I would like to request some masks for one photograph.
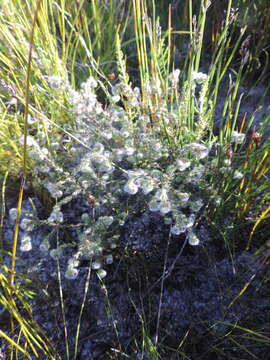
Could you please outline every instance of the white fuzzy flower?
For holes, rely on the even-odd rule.
[[[191,211],[196,212],[198,212],[201,208],[203,205],[203,201],[200,199],[199,199],[195,201],[190,204],[190,207]]]
[[[142,179],[140,187],[141,187],[142,191],[144,194],[145,195],[146,195],[151,192],[154,188],[154,184],[152,180],[150,179]]]
[[[225,159],[224,162],[224,166],[230,167],[231,165],[231,159]]]
[[[44,184],[45,188],[47,188],[47,189],[53,198],[59,198],[63,196],[63,192],[59,189],[57,185],[52,183],[48,183]]]
[[[99,142],[97,142],[93,145],[92,150],[92,151],[100,154],[103,154],[104,150],[105,149],[103,144]]]
[[[161,202],[164,202],[168,200],[168,196],[167,189],[163,188],[160,189],[156,192],[155,197],[157,199]]]
[[[132,147],[126,147],[125,150],[125,154],[126,156],[130,156],[134,154],[135,153],[135,149]]]
[[[99,152],[95,152],[91,153],[90,157],[91,161],[95,164],[102,164],[105,160],[106,162],[107,158]]]
[[[50,223],[54,224],[57,223],[62,223],[64,219],[63,213],[57,208],[58,209],[54,209],[47,221]]]
[[[175,224],[173,227],[172,225],[171,232],[173,235],[178,235],[185,232],[186,231],[186,227],[184,226],[178,225],[180,224]]]
[[[175,215],[176,224],[171,228],[172,234],[179,235],[179,234],[184,232],[189,229],[193,226],[195,221],[195,217],[194,214],[193,214],[188,217],[187,217],[182,213],[178,213],[176,214]]]
[[[67,86],[67,82],[65,78],[58,76],[45,76],[45,78],[47,81],[50,87],[55,90],[59,89],[63,89],[64,90]]]
[[[190,195],[187,193],[177,192],[177,195],[180,201],[183,202],[187,202],[189,199]]]
[[[133,178],[129,179],[127,183],[126,183],[124,187],[124,191],[131,195],[133,195],[137,193],[139,189],[139,187],[135,184],[135,180],[136,179]]]
[[[169,76],[169,80],[171,84],[172,87],[175,88],[176,88],[179,80],[180,71],[179,69],[175,69]]]
[[[130,132],[128,131],[124,131],[120,134],[126,139],[130,137]]]
[[[21,220],[20,224],[20,228],[25,231],[28,231],[29,232],[33,230],[35,226],[32,220],[33,219],[27,218],[25,218]]]
[[[108,227],[112,224],[114,220],[113,216],[103,216],[99,218],[98,221],[99,222],[106,227]]]
[[[201,72],[192,72],[192,78],[197,84],[201,84],[207,80],[208,76],[208,75]]]
[[[94,170],[93,172],[92,164],[90,159],[84,159],[86,160],[82,160],[80,165],[79,167],[79,171],[83,172],[81,173],[89,174],[93,174]],[[85,187],[88,187],[88,183],[86,183],[87,186]]]
[[[39,145],[33,136],[28,135],[26,140],[27,142],[27,146],[30,147],[34,147],[38,149],[39,149]],[[22,136],[19,138],[19,142],[22,146],[24,142],[24,136]]]
[[[90,161],[91,159],[92,163],[96,169],[96,170],[101,172],[112,173],[114,170],[114,168],[108,158],[104,155],[98,152],[93,152],[90,156]]]
[[[101,279],[103,279],[105,276],[106,278],[107,272],[103,269],[99,269],[97,272],[97,276]]]
[[[73,280],[77,278],[79,272],[77,268],[75,267],[73,263],[70,263],[67,268],[66,272],[65,273],[65,277],[70,280]]]
[[[33,118],[29,113],[28,118],[28,124],[32,125],[33,124],[37,122],[38,121],[37,118]]]
[[[239,171],[235,171],[233,177],[233,179],[237,180],[242,179],[244,175],[240,172]]]
[[[159,211],[163,214],[166,214],[171,211],[171,206],[170,202],[168,198],[167,190],[164,188],[162,188],[157,191],[155,195],[149,203],[148,205],[150,210],[151,211],[156,212],[154,211]]]
[[[94,78],[90,76],[87,80],[87,81],[82,84],[81,87],[82,89],[86,90],[96,88],[98,84],[97,85],[97,81]]]
[[[114,152],[114,154],[117,160],[120,161],[121,161],[126,154],[125,151],[125,149],[116,149]]]
[[[178,159],[176,161],[176,166],[179,171],[183,171],[187,169],[191,164],[191,162],[186,160]]]
[[[170,212],[171,210],[171,205],[169,201],[163,201],[165,202],[161,202],[159,207],[159,211],[163,214],[166,214]]]
[[[190,230],[188,232],[188,241],[190,245],[195,246],[199,245],[200,240],[199,239],[195,233]]]
[[[198,159],[202,159],[208,156],[210,149],[204,145],[203,145],[199,143],[190,143],[192,144],[185,145],[183,149],[184,151],[185,152],[191,150]]]
[[[109,160],[104,161],[102,164],[101,163],[98,169],[101,173],[102,172],[109,174],[113,172],[114,171],[114,167],[112,165]]]
[[[149,202],[148,206],[149,208],[149,210],[154,212],[159,211],[160,207],[160,201],[158,199],[154,198]]]
[[[121,100],[119,99],[121,99],[119,95],[115,95],[111,97],[111,98],[112,103],[116,103],[115,104]]]
[[[237,144],[242,144],[245,140],[246,135],[244,133],[240,133],[236,131],[234,131],[233,130],[232,135],[231,141]]]
[[[187,229],[191,228],[194,224],[195,220],[195,216],[196,215],[192,214],[187,218],[186,217],[185,225]]]
[[[102,134],[103,137],[108,140],[112,139],[113,135],[114,134],[110,131],[104,131]]]
[[[9,211],[9,217],[12,222],[15,222],[17,217],[17,208],[11,208]]]
[[[27,233],[23,235],[21,241],[20,250],[24,252],[27,252],[32,250],[32,244],[31,240],[32,240],[30,236]]]

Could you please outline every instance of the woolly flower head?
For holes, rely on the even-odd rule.
[[[171,233],[174,235],[178,235],[185,232],[193,226],[195,221],[195,216],[193,215],[191,215],[188,217],[181,213],[179,213],[175,216],[176,220],[175,224],[171,229]]]
[[[138,192],[139,188],[136,184],[135,181],[137,180],[133,178],[130,178],[124,186],[124,191],[129,194],[132,195],[134,195]]]
[[[75,112],[77,116],[75,121],[79,122],[82,120],[88,120],[92,118],[96,115],[101,114],[103,110],[101,104],[97,101],[96,96],[94,88],[98,85],[96,81],[93,77],[89,77],[88,80],[81,85],[81,91],[69,90],[69,100],[73,103]]]
[[[76,279],[79,273],[78,267],[79,265],[79,261],[75,258],[71,258],[68,262],[68,266],[66,271],[65,273],[65,277],[70,280]]]
[[[170,212],[171,210],[171,204],[168,195],[167,189],[163,188],[158,190],[148,205],[151,212],[152,211],[154,212],[158,211],[162,214],[166,214]]]
[[[20,223],[20,229],[22,229],[24,231],[30,232],[34,229],[35,225],[33,221],[34,220],[28,217],[26,217],[22,219]]]
[[[240,133],[236,131],[234,131],[233,130],[232,135],[231,141],[237,144],[242,144],[245,140],[245,136],[247,136],[243,133]]]
[[[187,202],[189,200],[190,196],[188,193],[178,192],[180,191],[176,192],[177,197],[178,197],[181,202]]]
[[[47,183],[43,186],[45,186],[53,198],[59,198],[63,196],[63,192],[61,191],[57,185],[58,184],[49,183]]]
[[[32,240],[30,235],[26,233],[22,236],[21,241],[20,250],[23,252],[27,252],[32,250]]]
[[[144,85],[144,89],[146,93],[150,96],[152,95],[156,95],[161,96],[162,94],[161,81],[158,79],[151,79],[153,80],[148,80]]]
[[[103,144],[99,142],[96,142],[92,147],[92,151],[95,152],[100,153],[102,154],[105,150],[105,148]]]
[[[175,69],[169,76],[169,80],[172,88],[176,88],[179,80],[180,71],[179,69]]]
[[[161,201],[167,201],[168,199],[168,192],[166,188],[162,188],[160,189],[156,192],[155,197]]]
[[[140,102],[140,89],[136,87],[133,90],[131,86],[123,83],[119,83],[112,87],[112,91],[113,97],[115,102],[119,101],[122,95],[123,97],[123,94],[127,100],[128,98],[129,105],[134,107],[139,106]]]
[[[191,162],[187,160],[181,159],[177,159],[176,162],[176,168],[180,171],[182,172],[183,171],[187,169],[191,164]]]
[[[205,82],[207,80],[208,76],[208,75],[201,72],[192,72],[192,78],[197,84],[201,84]]]
[[[206,168],[201,164],[199,164],[199,165],[193,168],[189,173],[187,179],[188,182],[191,183],[195,184],[199,182],[203,177],[205,173]]]
[[[100,226],[105,226],[103,227],[107,228],[112,224],[114,220],[112,216],[103,216],[99,218],[98,221],[98,222]]]
[[[172,225],[171,232],[174,236],[175,235],[180,235],[180,234],[185,232],[186,231],[186,227],[179,224],[175,224],[173,227]]]
[[[145,194],[143,195],[146,195],[151,192],[154,188],[154,183],[153,179],[149,178],[144,178],[142,179],[141,180],[141,186],[140,184],[143,193]]]
[[[200,240],[199,239],[195,233],[193,231],[189,230],[188,231],[188,241],[190,245],[195,246],[199,245]]]
[[[139,190],[140,189],[142,189],[143,193],[146,195],[151,192],[154,188],[154,181],[152,177],[148,175],[146,171],[142,169],[139,169],[135,170],[129,170],[127,171],[127,175],[129,179],[127,182],[124,187],[124,191],[132,195],[136,194]]]
[[[68,89],[69,85],[67,79],[63,77],[58,76],[54,75],[56,76],[44,76],[44,77],[47,81],[51,89],[56,90],[61,89],[59,90],[64,90]]]
[[[233,179],[237,180],[242,179],[244,175],[240,172],[236,170],[234,173],[233,178]]]
[[[104,155],[99,152],[94,152],[90,155],[90,159],[91,161],[93,166],[97,171],[107,173],[112,173],[114,170],[114,168],[108,157]]]
[[[208,156],[210,149],[204,145],[203,145],[199,143],[192,143],[184,146],[183,151],[185,153],[191,151],[197,159],[202,159]]]
[[[39,145],[35,138],[32,136],[28,135],[26,140],[27,142],[27,146],[33,148],[31,147],[39,148]],[[22,146],[24,143],[24,136],[21,136],[19,139],[19,142]]]
[[[81,86],[81,90],[87,92],[87,91],[91,91],[92,89],[96,88],[98,84],[97,85],[97,81],[94,78],[90,76]]]
[[[17,217],[17,208],[11,208],[9,211],[9,217],[12,222],[15,222]]]
[[[200,199],[197,200],[192,202],[191,202],[190,206],[190,210],[196,213],[197,212],[201,209],[203,205],[203,201]]]
[[[64,220],[64,216],[59,207],[57,206],[55,206],[52,212],[47,220],[48,223],[51,224],[59,224],[63,222]]]

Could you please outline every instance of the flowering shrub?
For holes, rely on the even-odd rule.
[[[48,83],[53,85],[54,89],[64,83],[71,103],[75,120],[73,125],[66,126],[64,135],[59,136],[58,141],[54,141],[51,151],[44,147],[45,139],[41,136],[29,137],[29,157],[36,161],[35,174],[39,182],[49,193],[51,198],[56,200],[49,217],[43,222],[55,229],[67,224],[65,219],[64,206],[81,195],[88,200],[88,211],[82,214],[77,229],[78,244],[76,252],[68,264],[66,276],[71,279],[77,277],[79,260],[84,259],[92,259],[92,267],[98,271],[99,276],[104,277],[106,273],[102,266],[103,262],[110,264],[113,260],[111,249],[116,248],[121,226],[129,213],[148,210],[162,214],[166,223],[171,225],[171,234],[177,236],[181,234],[185,235],[190,245],[195,246],[201,242],[196,233],[196,226],[203,206],[207,204],[212,195],[212,191],[207,182],[210,169],[215,165],[215,158],[208,158],[212,144],[205,144],[201,141],[187,143],[180,146],[173,146],[160,137],[162,122],[151,128],[151,120],[142,107],[139,89],[121,83],[114,87],[110,105],[105,108],[98,102],[95,91],[98,84],[91,76],[77,92],[63,81],[48,78]],[[177,108],[167,107],[163,102],[160,109],[156,106],[156,119],[160,118],[170,128],[172,120],[178,118]],[[26,232],[20,250],[31,250],[30,236],[33,226],[33,218],[29,217],[22,220]],[[128,112],[116,104],[122,96],[128,96],[132,111]],[[208,80],[205,74],[192,75],[196,83],[203,83]],[[238,143],[243,140],[244,134],[232,133],[232,140]],[[42,250],[49,250],[50,245],[48,236],[41,245]],[[60,256],[63,246],[50,251],[53,257]],[[155,85],[154,91],[149,84],[149,93],[160,92]],[[172,85],[176,87],[175,76],[171,76],[174,81]],[[200,95],[196,102],[200,105]],[[199,106],[198,115],[202,115]],[[236,177],[240,177],[237,172]]]

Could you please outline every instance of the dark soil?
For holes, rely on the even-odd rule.
[[[225,249],[222,258],[216,238],[213,242],[207,228],[201,225],[197,230],[202,244],[193,248],[185,242],[185,236],[169,237],[169,228],[158,214],[147,212],[137,215],[130,216],[123,228],[119,247],[113,251],[114,263],[106,266],[107,276],[101,282],[97,276],[95,270],[91,271],[90,281],[80,327],[78,351],[78,359],[104,360],[111,359],[152,359],[148,349],[142,345],[146,343],[145,333],[153,343],[157,340],[158,350],[162,359],[267,359],[269,351],[266,324],[270,322],[269,290],[267,281],[267,270],[260,257],[254,258],[251,252],[239,252],[231,259]],[[60,302],[57,263],[49,254],[40,250],[39,246],[46,233],[46,228],[32,232],[32,250],[28,252],[18,251],[17,272],[25,275],[33,280],[32,286],[36,289],[38,295],[32,302],[34,319],[42,326],[63,359],[67,358],[65,351],[64,325]],[[78,319],[84,295],[89,262],[85,261],[81,262],[79,276],[74,280],[68,280],[64,276],[68,260],[75,250],[67,247],[60,259],[61,276],[70,353],[73,359]],[[11,243],[13,224],[6,218],[5,227],[5,241],[7,245]],[[244,328],[260,332],[261,336],[246,332]],[[30,208],[29,200],[24,200],[23,208]],[[74,209],[73,216],[74,224],[79,215]],[[49,297],[45,296],[43,290],[47,290]]]

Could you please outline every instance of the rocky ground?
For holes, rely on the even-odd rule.
[[[211,235],[202,224],[198,230],[201,241],[200,246],[192,247],[186,243],[185,236],[170,237],[168,227],[158,214],[147,211],[141,214],[130,216],[123,228],[121,236],[120,247],[114,250],[114,263],[106,266],[107,276],[101,281],[97,276],[95,270],[91,271],[89,286],[81,323],[78,352],[78,359],[104,360],[111,359],[148,359],[147,350],[142,348],[142,335],[143,329],[153,341],[158,337],[162,359],[185,359],[179,355],[172,355],[181,344],[180,350],[192,359],[253,359],[255,355],[259,359],[266,359],[269,351],[267,343],[255,341],[256,335],[245,336],[240,327],[256,329],[270,321],[268,285],[265,277],[267,270],[260,258],[253,259],[252,252],[239,252],[231,259],[225,251],[212,240]],[[33,287],[37,292],[37,296],[32,302],[34,318],[42,327],[49,336],[62,357],[66,360],[64,337],[64,325],[59,294],[59,285],[57,263],[50,255],[49,251],[41,251],[39,246],[46,235],[46,229],[41,228],[32,232],[32,250],[24,252],[18,249],[17,272],[26,275],[33,280]],[[73,280],[66,279],[64,275],[68,260],[74,250],[67,247],[59,260],[71,359],[74,351],[76,328],[85,290],[85,284],[90,263],[86,261],[80,263],[79,276]],[[7,218],[5,224],[6,244],[7,248],[12,240],[13,224]],[[232,337],[241,344],[242,349],[232,342],[230,334],[233,330]],[[24,210],[31,207],[27,198],[23,203]],[[246,284],[250,284],[239,299],[238,295]],[[214,348],[222,349],[224,354],[217,355]],[[74,223],[79,213],[73,208]],[[48,296],[45,296],[43,290],[47,290]],[[246,347],[250,353],[246,352],[242,347]],[[20,236],[24,235],[21,229]],[[50,250],[54,247],[53,241]]]

